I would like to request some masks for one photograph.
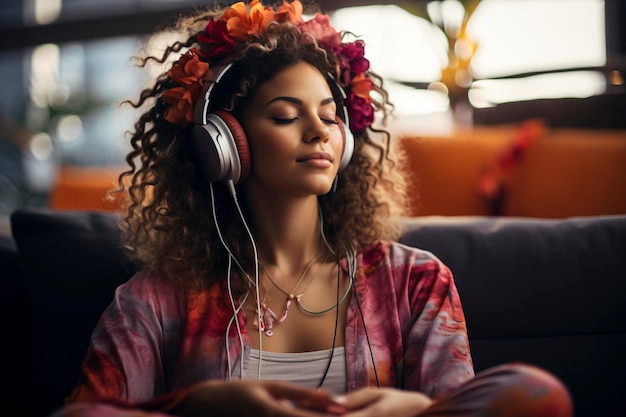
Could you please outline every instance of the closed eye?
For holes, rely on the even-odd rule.
[[[299,118],[277,118],[275,117],[271,119],[273,120],[275,124],[282,125],[283,125],[289,124],[294,122]]]

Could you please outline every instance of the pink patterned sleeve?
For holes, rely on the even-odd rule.
[[[67,406],[59,412],[59,416],[73,416],[80,410],[80,415],[110,415],[111,407],[116,408],[123,415],[122,411],[138,405],[145,410],[168,409],[185,395],[183,391],[168,392],[166,373],[163,366],[168,360],[167,341],[181,324],[174,322],[174,317],[183,317],[182,310],[184,303],[182,293],[163,280],[159,280],[142,271],[116,290],[113,301],[101,317],[93,333],[82,367],[81,380],[66,401]]]
[[[405,383],[408,388],[420,391],[435,399],[473,377],[474,373],[470,352],[465,319],[459,295],[451,272],[448,267],[430,253],[418,250],[409,257],[413,260],[409,265],[408,293],[412,324],[406,344],[405,357]]]

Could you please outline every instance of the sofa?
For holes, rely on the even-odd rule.
[[[624,415],[623,398],[626,384],[626,215],[604,215],[555,219],[477,216],[425,216],[398,219],[403,229],[402,243],[432,251],[448,265],[454,274],[466,315],[471,348],[476,372],[505,362],[523,362],[543,367],[560,377],[571,392],[577,417],[590,417]],[[77,379],[81,360],[97,318],[110,301],[115,287],[129,278],[137,268],[124,257],[119,247],[118,218],[113,212],[77,210],[69,211],[29,208],[16,210],[11,216],[9,233],[0,234],[0,270],[4,287],[2,294],[2,314],[5,396],[25,416],[43,417],[59,407]]]
[[[493,126],[456,127],[448,133],[419,135],[406,131],[397,133],[397,151],[404,153],[412,180],[413,196],[420,196],[411,201],[411,216],[439,215],[453,216],[466,215],[489,215],[543,218],[560,218],[576,216],[611,215],[626,213],[626,129],[580,129],[550,127],[540,120],[527,120],[521,123]],[[485,187],[485,180],[493,181],[491,186],[501,188],[490,192]]]

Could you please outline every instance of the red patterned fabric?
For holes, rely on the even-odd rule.
[[[113,301],[102,317],[94,332],[83,366],[83,379],[68,399],[68,405],[54,417],[85,415],[94,417],[120,415],[132,408],[142,408],[157,416],[175,406],[195,384],[207,379],[227,379],[230,373],[239,378],[239,361],[249,356],[250,346],[243,313],[238,316],[244,342],[241,347],[235,327],[230,325],[232,310],[225,286],[215,285],[200,294],[189,295],[177,284],[143,270],[118,288]],[[358,254],[355,287],[358,297],[352,296],[348,312],[345,339],[348,391],[376,384],[376,377],[381,386],[420,391],[438,400],[434,404],[451,409],[471,399],[474,407],[485,407],[486,402],[498,397],[474,376],[463,311],[451,273],[448,268],[430,253],[394,243],[380,242]],[[510,372],[505,375],[498,373],[493,386],[502,386],[525,373]],[[369,340],[376,366],[375,372],[371,362]],[[433,407],[431,415],[439,415]]]

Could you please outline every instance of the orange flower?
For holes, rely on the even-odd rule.
[[[299,0],[289,3],[287,1],[283,0],[283,4],[277,11],[275,15],[276,21],[281,22],[288,21],[295,24],[299,24],[303,22],[302,15],[303,7]]]
[[[167,73],[173,80],[182,85],[189,85],[201,83],[204,76],[209,68],[209,63],[201,61],[200,62],[201,54],[197,49],[192,48],[180,57],[178,61]]]
[[[165,119],[169,122],[175,124],[180,124],[184,127],[190,123],[194,122],[194,118],[195,104],[199,96],[200,90],[196,88],[189,89],[184,87],[176,87],[165,91],[162,95],[162,99],[171,106],[166,110]]]
[[[357,74],[352,80],[350,84],[351,88],[351,92],[357,96],[363,99],[368,103],[371,103],[370,91],[372,90],[373,86],[372,82],[370,78],[366,77],[364,73]]]
[[[194,121],[194,109],[195,103],[200,95],[200,91],[204,82],[204,77],[209,69],[209,64],[200,60],[202,57],[201,52],[194,48],[191,49],[181,56],[178,61],[167,73],[170,78],[181,86],[166,90],[162,95],[162,99],[170,105],[165,114],[165,119],[172,123],[186,125]]]
[[[250,2],[250,11],[243,2],[236,3],[227,10],[221,18],[221,20],[226,20],[228,32],[232,38],[240,40],[248,40],[250,35],[262,33],[270,22],[274,21],[274,11],[270,8],[266,8],[257,0]]]

